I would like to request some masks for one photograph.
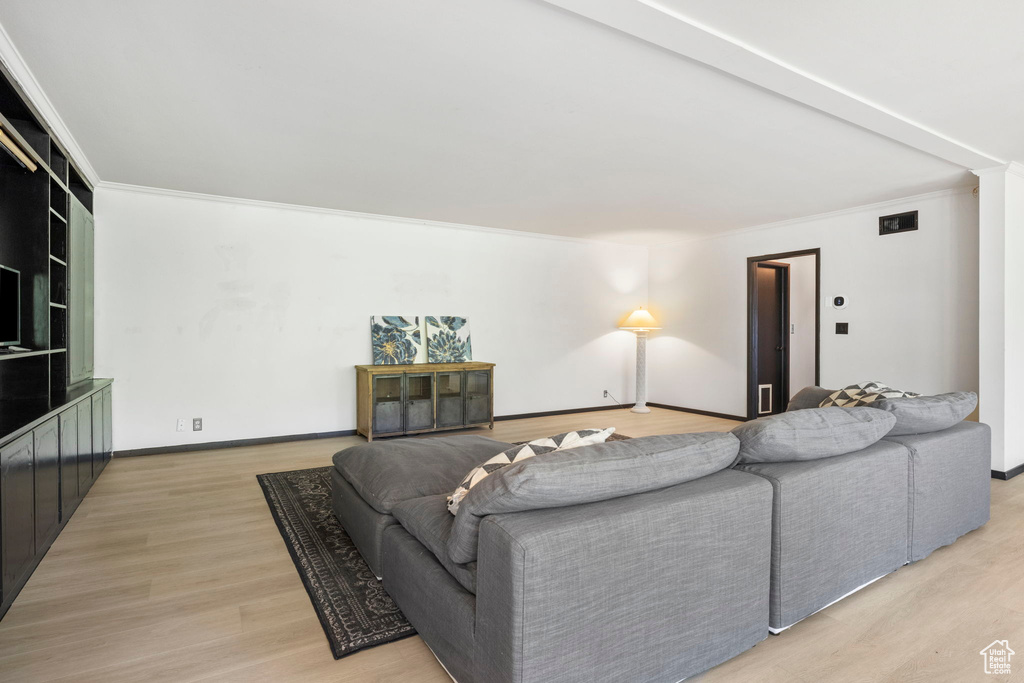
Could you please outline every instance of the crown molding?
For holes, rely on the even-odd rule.
[[[834,211],[816,214],[769,223],[732,229],[711,234],[691,237],[650,246],[651,248],[677,245],[775,229],[820,220],[839,217],[862,212],[883,210],[925,200],[971,193],[975,190],[975,185],[957,187],[847,208]]]
[[[647,249],[646,245],[642,245],[594,239],[491,227],[361,212],[339,209],[317,207],[193,192],[104,181],[96,184],[96,189],[101,190],[211,202],[259,208],[283,210],[360,219],[383,221],[413,225],[495,234],[523,238],[531,238],[590,245],[611,246],[633,249]]]
[[[964,168],[982,167],[1004,161],[997,157],[974,148],[803,69],[782,60],[767,52],[700,22],[657,0],[542,0],[553,6],[720,71],[793,101]]]
[[[7,72],[20,88],[38,114],[69,155],[72,162],[83,175],[88,182],[95,186],[100,182],[99,176],[89,161],[84,152],[49,99],[4,28],[0,24],[0,59]]]
[[[1004,164],[978,169],[971,169],[973,174],[980,177],[994,173],[1007,173],[1024,178],[1024,164],[1014,161]]]

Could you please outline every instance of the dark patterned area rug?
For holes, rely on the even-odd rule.
[[[275,520],[325,632],[335,658],[339,659],[358,651],[414,635],[415,631],[365,563],[352,541],[332,512],[330,471],[327,467],[257,475]]]
[[[338,659],[362,650],[414,635],[415,631],[368,567],[332,510],[331,466],[257,475],[257,479],[264,493],[273,516],[324,630],[334,656]],[[608,441],[627,440],[628,436],[613,434]]]

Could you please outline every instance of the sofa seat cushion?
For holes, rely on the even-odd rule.
[[[382,547],[383,535],[387,528],[399,524],[391,514],[380,513],[368,504],[336,469],[331,469],[332,506],[333,512],[367,564],[376,577],[382,577]]]
[[[955,392],[940,395],[905,398],[882,399],[873,403],[871,407],[892,413],[896,418],[896,424],[888,435],[898,436],[930,433],[945,430],[959,423],[972,413],[977,406],[978,400],[977,394],[970,392]]]
[[[734,461],[739,445],[735,437],[727,433],[703,433],[653,436],[598,444],[540,455],[504,468],[492,474],[471,489],[461,504],[448,541],[448,552],[452,562],[463,563],[476,561],[480,521],[488,515],[567,506],[606,500],[669,487],[703,477],[726,468]]]
[[[459,564],[452,561],[447,551],[447,544],[455,519],[447,510],[447,496],[440,494],[404,501],[395,505],[393,515],[406,530],[435,556],[445,569],[468,591],[475,594],[476,590],[476,562],[465,564]]]
[[[908,540],[908,450],[899,444],[883,440],[860,452],[812,461],[741,464],[737,469],[769,479],[774,489],[773,508],[770,626],[773,630],[782,630],[874,580],[897,569],[907,562]]]
[[[733,429],[732,433],[740,440],[738,463],[807,461],[853,453],[876,443],[892,429],[897,419],[887,412],[867,407],[844,408],[831,407],[792,411],[747,422]]]
[[[478,435],[461,435],[448,437],[376,441],[351,447],[333,455],[334,466],[368,504],[379,512],[390,514],[394,505],[402,501],[425,496],[450,493],[463,479],[467,471],[508,448],[510,444]]]
[[[476,597],[460,586],[428,550],[399,524],[390,527],[384,536],[383,550],[384,568],[383,586],[426,644],[455,680],[468,683],[481,680],[474,676],[474,659],[476,652]],[[307,680],[332,680],[366,681],[399,680],[414,681],[421,677],[411,674],[389,674],[371,664],[365,664],[349,677],[339,672],[337,676],[310,676]]]
[[[991,430],[988,425],[972,422],[961,422],[946,430],[918,435],[887,436],[883,441],[903,444],[910,452],[909,562],[921,560],[938,548],[952,543],[961,536],[985,524],[990,517],[991,455]]]

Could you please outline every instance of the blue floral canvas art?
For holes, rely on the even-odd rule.
[[[373,365],[412,364],[426,362],[426,355],[423,332],[419,316],[372,316],[371,321],[371,336]]]
[[[443,363],[464,362],[472,360],[472,348],[469,324],[466,318],[455,316],[426,316],[427,359],[429,363]]]

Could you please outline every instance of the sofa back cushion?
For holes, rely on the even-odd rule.
[[[958,423],[972,413],[977,406],[978,398],[974,392],[954,392],[933,396],[922,396],[911,398],[899,398],[879,400],[872,404],[873,408],[887,411],[896,417],[896,423],[888,435],[895,436],[929,433],[947,429]]]
[[[476,560],[480,521],[487,515],[566,506],[605,500],[668,487],[702,477],[726,468],[735,460],[740,442],[727,432],[652,436],[605,443],[539,455],[495,472],[474,486],[461,502],[448,543],[448,552],[453,562],[466,563]]]
[[[863,449],[877,442],[890,431],[897,421],[889,412],[867,407],[844,408],[831,407],[792,411],[744,423],[731,431],[740,441],[738,463],[802,461],[813,460],[847,454]]]
[[[524,444],[515,444],[510,448],[494,456],[469,472],[462,482],[447,499],[447,508],[452,515],[456,515],[461,501],[468,493],[470,489],[492,473],[512,464],[544,453],[566,450],[604,442],[615,432],[615,427],[603,429],[589,429],[572,431],[545,438],[537,439]]]
[[[361,498],[378,512],[388,515],[397,503],[414,498],[451,492],[469,470],[497,453],[509,448],[511,444],[478,435],[457,435],[433,438],[382,440],[353,446],[336,453],[333,458],[334,466],[359,494]]]

